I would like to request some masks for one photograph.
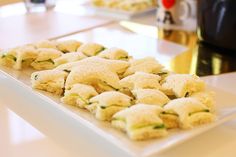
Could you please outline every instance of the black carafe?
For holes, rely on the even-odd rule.
[[[198,0],[198,34],[200,41],[222,48],[232,50],[236,52],[236,0]]]

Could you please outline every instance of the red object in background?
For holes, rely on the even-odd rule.
[[[165,8],[168,9],[172,8],[175,4],[175,0],[162,0],[162,3]]]

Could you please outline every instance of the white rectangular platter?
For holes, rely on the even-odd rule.
[[[93,11],[97,14],[104,16],[112,17],[120,19],[129,19],[135,17],[137,17],[145,15],[152,13],[155,13],[156,9],[156,7],[151,7],[144,10],[138,11],[128,11],[120,10],[112,8],[100,7],[93,6],[92,4],[88,3],[84,5],[86,6],[85,7]]]
[[[236,95],[229,93],[217,88],[209,87],[210,89],[215,91],[216,95],[216,103],[217,117],[216,121],[211,124],[195,128],[191,130],[172,130],[167,137],[145,141],[139,142],[130,140],[125,134],[111,127],[109,123],[96,120],[92,115],[84,110],[76,108],[66,105],[60,103],[59,97],[52,96],[49,93],[33,90],[30,85],[30,76],[31,70],[17,71],[1,66],[0,67],[0,96],[4,89],[8,89],[13,91],[17,89],[18,94],[26,93],[27,97],[23,99],[28,99],[31,101],[32,105],[36,102],[40,102],[42,104],[49,105],[50,107],[55,109],[55,112],[60,112],[71,119],[72,123],[75,119],[76,124],[91,130],[94,135],[100,137],[111,145],[118,150],[123,152],[129,156],[152,156],[169,149],[172,147],[190,139],[219,125],[236,117]],[[80,134],[79,132],[76,134]]]

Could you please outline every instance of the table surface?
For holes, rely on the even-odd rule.
[[[122,156],[112,149],[106,149],[106,146],[99,146],[98,143],[87,143],[85,138],[80,140],[76,146],[60,134],[62,131],[55,128],[51,128],[40,122],[34,119],[40,118],[27,115],[32,109],[21,106],[19,107],[16,100],[10,101],[13,103],[10,103],[0,97],[0,157],[43,157],[50,157],[54,156],[61,157],[68,157],[81,156],[85,157],[98,156]],[[114,46],[120,47],[125,49],[137,57],[141,57],[149,55],[158,58],[167,68],[172,69],[177,64],[182,63],[182,59],[178,59],[179,56],[184,55],[189,57],[186,47],[163,40],[158,40],[154,38],[143,35],[133,33],[121,27],[118,22],[116,23],[86,31],[63,38],[68,39],[72,38],[85,41],[99,42],[109,47]],[[160,154],[159,156],[166,157],[178,156],[195,157],[201,156],[206,157],[222,157],[220,156],[234,157],[236,153],[235,144],[236,146],[236,120],[232,120],[226,123],[200,135],[169,150]],[[215,86],[231,93],[236,94],[236,72],[204,77],[202,78],[210,85]],[[191,64],[186,62],[174,71],[183,72],[192,72]],[[153,16],[145,17],[135,19],[134,21],[152,25]],[[63,10],[69,12],[72,10]],[[178,58],[174,60],[173,58]]]

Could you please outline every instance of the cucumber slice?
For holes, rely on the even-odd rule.
[[[112,121],[121,121],[126,122],[126,120],[127,119],[123,118],[119,117],[121,118],[113,118]]]
[[[68,96],[74,97],[78,97],[78,94],[74,93],[72,93]]]
[[[1,57],[1,58],[5,58],[6,56],[6,54],[2,54]]]
[[[165,125],[163,124],[159,125],[157,125],[153,126],[153,129],[164,129],[165,127]]]
[[[101,109],[106,109],[110,107],[124,107],[126,106],[121,106],[116,104],[112,104],[108,106],[100,106]],[[128,106],[127,105],[127,107],[128,107]]]
[[[69,73],[72,71],[70,70],[65,69],[62,71]]]
[[[78,94],[78,98],[82,101],[83,101],[86,106],[88,103],[88,101],[84,99],[79,95]]]
[[[156,73],[161,76],[161,75],[165,75],[169,73],[166,72],[158,72],[160,73]]]
[[[72,93],[68,96],[73,97],[74,97],[81,100],[85,105],[88,105],[89,104],[88,101],[87,101],[84,99],[79,95],[75,93]]]
[[[209,109],[206,109],[202,110],[189,113],[189,117],[190,116],[197,113],[204,112],[210,112],[210,110]]]
[[[48,60],[41,61],[37,61],[37,63],[48,62],[54,64],[54,61],[52,59],[48,59]]]
[[[98,54],[106,49],[107,48],[103,47],[101,49],[96,52],[95,51],[95,55],[99,55]]]
[[[98,102],[88,102],[87,106],[88,105],[96,104],[97,106]]]
[[[178,116],[178,114],[173,112],[162,112],[162,114],[168,114],[176,116]]]
[[[69,51],[67,50],[61,50],[62,53],[69,53]]]
[[[161,124],[157,123],[159,124],[155,124],[143,125],[137,125],[132,127],[133,130],[134,128],[134,130],[148,127],[152,127],[154,129],[164,129],[165,127],[165,125],[163,124]]]
[[[34,78],[34,80],[38,80],[39,76],[37,75],[35,75]]]
[[[106,90],[115,90],[115,91],[118,91],[119,89],[117,89],[107,83],[104,81],[99,82],[99,83],[101,86],[104,86],[102,88]],[[105,87],[105,88],[104,88]]]
[[[108,107],[104,106],[100,106],[101,109],[106,109]]]
[[[2,58],[6,58],[16,61],[17,59],[15,56],[7,54],[4,54],[0,57]]]
[[[190,94],[191,93],[187,92],[186,93],[184,97],[188,97]]]
[[[117,59],[124,60],[125,60],[129,58],[128,56],[124,56]]]

